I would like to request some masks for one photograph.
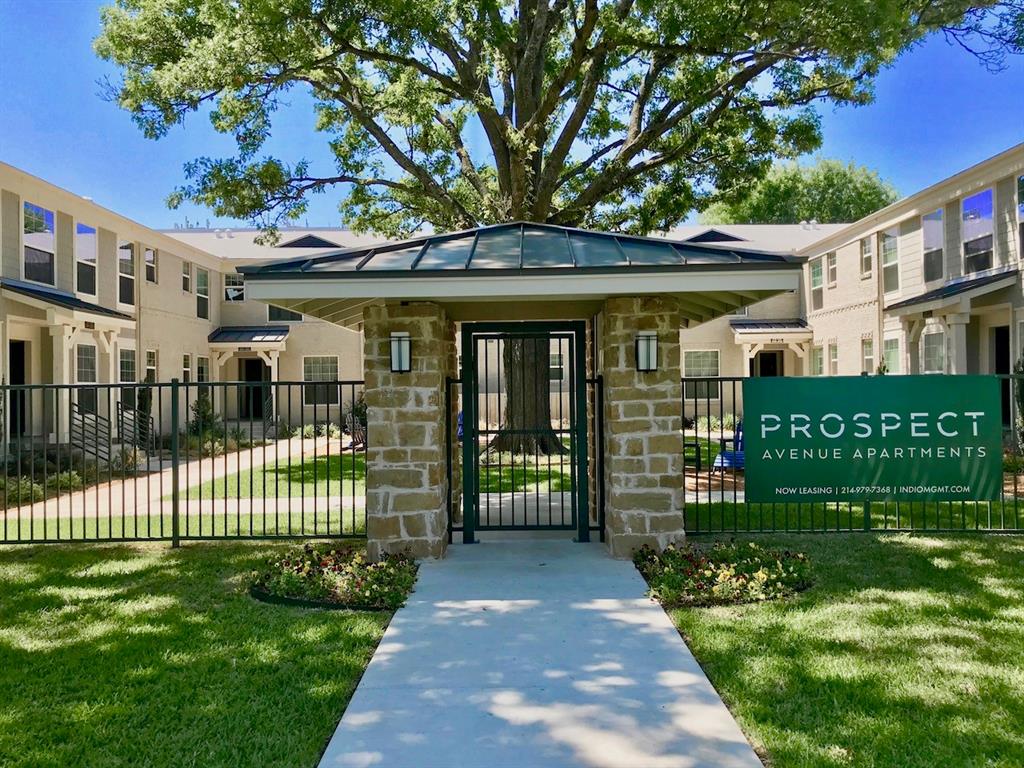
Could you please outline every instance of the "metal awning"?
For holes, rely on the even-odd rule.
[[[49,322],[73,322],[77,320],[91,321],[124,328],[134,323],[132,315],[118,311],[80,299],[72,293],[48,286],[11,278],[0,278],[0,289],[12,298],[45,310],[55,317]]]
[[[949,281],[940,287],[914,297],[896,302],[885,307],[886,311],[899,315],[914,314],[942,309],[976,297],[1012,286],[1017,283],[1019,270],[1015,268],[1003,269],[983,274],[959,277]]]
[[[677,295],[687,324],[701,322],[798,286],[800,263],[782,254],[736,248],[733,243],[714,245],[591,231],[525,222],[515,222],[452,233],[426,235],[409,240],[340,250],[316,256],[241,267],[251,297],[343,325],[357,325],[366,306],[393,300],[429,300],[446,304],[454,319],[573,317],[590,316],[605,298],[616,295]]]
[[[283,350],[289,331],[288,326],[225,326],[217,329],[209,335],[208,340],[211,347],[224,350],[244,348],[255,350]]]
[[[733,331],[736,343],[744,344],[761,343],[785,343],[807,341],[813,339],[813,334],[806,321],[799,319],[784,319],[783,320],[736,318],[730,321],[730,326]]]

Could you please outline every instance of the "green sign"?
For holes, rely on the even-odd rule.
[[[748,502],[867,501],[906,500],[979,501],[999,499],[1002,482],[1002,416],[999,378],[992,376],[875,376],[855,377],[749,378],[743,384],[745,463],[745,497]]]

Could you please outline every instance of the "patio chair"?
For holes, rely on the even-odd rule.
[[[737,423],[732,440],[733,448],[728,450],[725,446],[729,441],[722,440],[721,448],[714,460],[711,471],[720,470],[724,473],[726,469],[743,470],[745,466],[744,447],[744,437],[742,421]]]
[[[355,448],[366,446],[366,429],[358,419],[351,412],[346,418],[346,430],[349,434],[351,438],[350,447]]]

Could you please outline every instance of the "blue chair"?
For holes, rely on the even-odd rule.
[[[737,423],[732,442],[733,446],[732,450],[724,448],[728,440],[723,440],[721,448],[714,460],[711,471],[719,470],[724,473],[726,469],[743,470],[745,465],[744,448],[744,437],[742,421]]]

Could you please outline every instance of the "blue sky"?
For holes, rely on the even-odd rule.
[[[5,97],[0,123],[0,159],[151,226],[168,227],[184,221],[220,223],[208,211],[191,205],[172,212],[164,205],[167,194],[184,181],[183,162],[200,155],[223,155],[231,152],[231,141],[215,133],[202,118],[193,119],[158,142],[145,139],[126,114],[100,97],[98,81],[114,71],[94,56],[90,41],[98,33],[98,2],[87,0],[0,0],[0,91]],[[906,195],[1024,140],[1024,58],[1018,56],[1005,71],[992,75],[966,53],[934,38],[912,52],[878,78],[875,103],[866,107],[834,109],[822,104],[824,143],[821,155],[869,165],[895,184]],[[331,171],[324,140],[314,136],[312,112],[304,107],[308,101],[297,94],[292,109],[279,115],[269,150],[287,159],[308,158],[314,170]],[[311,225],[338,225],[337,198],[329,194],[316,197],[306,218]]]

